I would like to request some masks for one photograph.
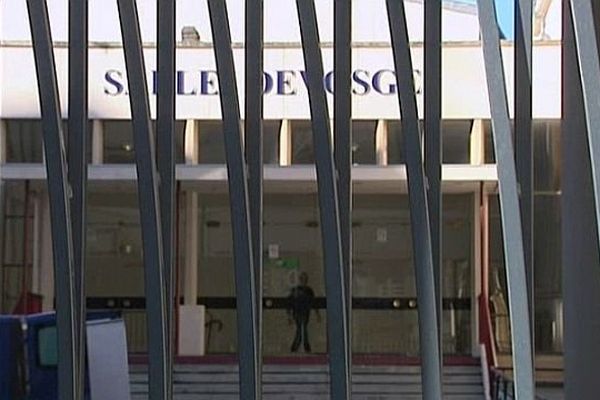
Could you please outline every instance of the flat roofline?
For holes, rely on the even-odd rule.
[[[299,42],[267,42],[263,45],[265,49],[300,49],[303,45]],[[468,41],[449,41],[443,42],[443,47],[448,48],[458,48],[481,47],[481,42],[476,40],[470,40]],[[32,42],[28,40],[2,40],[0,43],[0,48],[32,48]],[[366,41],[364,42],[353,42],[352,47],[357,49],[362,48],[391,48],[391,43],[378,41],[372,42]],[[122,42],[89,42],[89,49],[101,49],[122,48]],[[192,45],[177,43],[177,49],[212,49],[212,42],[201,42]],[[562,40],[534,40],[534,46],[556,46],[562,44]],[[53,44],[54,48],[68,48],[68,42],[64,41],[55,41]],[[156,48],[156,42],[145,42],[142,46],[146,49],[151,49]],[[234,42],[231,48],[238,49],[244,49],[244,42]],[[334,48],[334,42],[321,42],[321,48]],[[504,47],[512,47],[515,42],[508,40],[503,40],[501,44]],[[424,43],[420,41],[411,42],[411,47],[416,48],[423,47]]]
[[[405,165],[378,166],[374,165],[361,165],[352,167],[353,192],[359,194],[399,194],[407,193],[407,175]],[[478,191],[482,184],[493,191],[497,184],[497,169],[495,164],[478,165],[460,164],[445,164],[442,169],[442,188],[444,193],[472,193]],[[271,193],[317,193],[315,165],[300,165],[285,167],[266,165],[264,171],[265,191]],[[176,166],[176,179],[186,188],[205,193],[226,193],[228,189],[227,180],[227,170],[225,166],[204,164],[194,165],[180,165]],[[112,185],[132,185],[136,180],[136,168],[134,164],[104,164],[89,166],[88,171],[89,182]],[[46,170],[43,164],[12,163],[0,165],[0,178],[6,182],[21,180],[30,180],[36,185],[45,185]]]

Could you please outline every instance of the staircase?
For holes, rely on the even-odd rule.
[[[353,366],[353,400],[418,400],[422,399],[420,367],[416,366]],[[328,368],[324,365],[265,365],[263,375],[263,391],[265,400],[329,400]],[[176,400],[239,400],[237,365],[205,365],[179,365],[175,366],[174,391]],[[449,366],[444,369],[444,400],[485,400],[480,366]],[[134,365],[130,371],[132,400],[147,400],[148,380],[146,366]]]

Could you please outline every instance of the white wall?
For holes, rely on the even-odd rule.
[[[282,42],[298,42],[300,38],[295,0],[265,0],[265,36],[267,41]],[[389,41],[385,0],[354,0],[354,41]],[[90,41],[115,42],[121,41],[116,0],[90,0]],[[30,37],[25,0],[0,1],[0,11],[2,15],[0,33],[2,40],[29,40]],[[445,8],[443,19],[444,23],[443,32],[445,40],[477,40],[478,34],[477,17],[473,10],[461,11]],[[189,25],[197,27],[203,41],[211,41],[211,34],[206,0],[177,0],[177,33],[184,26]],[[59,41],[66,41],[68,36],[67,13],[68,0],[48,0],[53,38]],[[149,42],[154,41],[156,33],[156,0],[137,0],[143,39]],[[405,3],[411,39],[415,41],[423,41],[423,8],[422,1],[410,0]],[[333,0],[316,0],[321,37],[323,41],[333,41]],[[227,0],[230,17],[233,41],[243,42],[244,34],[244,0]]]

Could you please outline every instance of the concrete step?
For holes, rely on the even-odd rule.
[[[265,365],[262,377],[264,400],[329,400],[329,378],[327,365]],[[401,398],[407,400],[422,398],[420,367],[416,366],[354,366],[353,371],[353,381],[352,390],[354,399],[363,400],[388,400]],[[201,400],[205,399],[224,400],[239,399],[237,365],[204,365],[176,365],[174,373],[174,394],[176,400]],[[482,379],[479,366],[451,366],[444,369],[444,397],[448,400],[484,400]],[[147,400],[148,379],[146,366],[132,366],[130,375],[132,400]]]

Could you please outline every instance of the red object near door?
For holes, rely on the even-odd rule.
[[[23,293],[13,311],[13,314],[18,315],[22,315],[33,314],[42,312],[42,296],[37,294],[29,293]]]

